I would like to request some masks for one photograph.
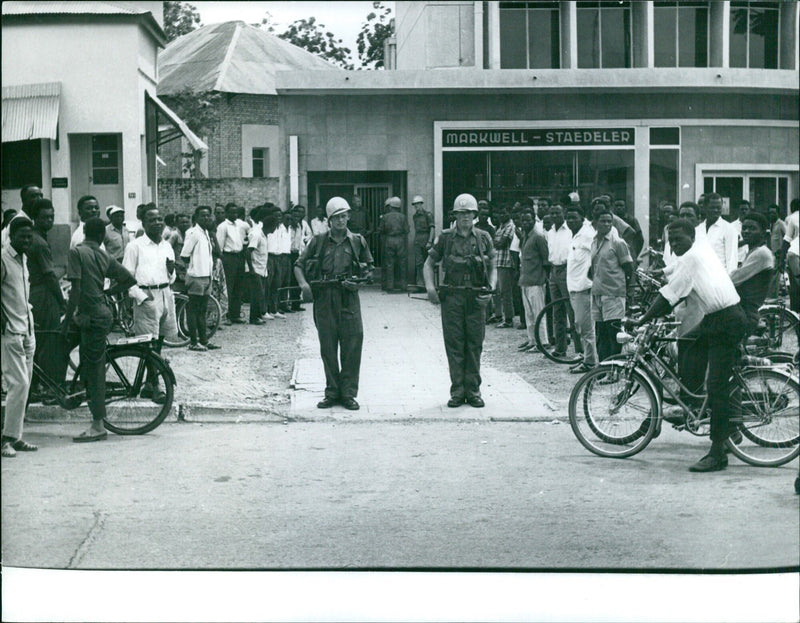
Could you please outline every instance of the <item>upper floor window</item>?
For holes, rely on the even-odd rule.
[[[264,178],[269,176],[269,148],[252,148],[252,160],[253,178]]]
[[[41,188],[42,184],[42,168],[41,139],[2,143],[2,189],[17,189],[26,184],[35,184]]]
[[[737,67],[773,69],[778,68],[779,32],[779,2],[731,2],[730,27],[730,67]]]
[[[707,2],[694,2],[690,1],[676,2],[654,2],[654,62],[656,67],[708,67],[708,33],[709,11]]]
[[[618,2],[577,2],[578,68],[612,68],[632,66],[631,2],[616,1]]]
[[[537,68],[556,69],[560,68],[560,15],[558,2],[500,2],[500,42],[501,68]]]

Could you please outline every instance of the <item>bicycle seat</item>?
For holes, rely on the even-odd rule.
[[[117,345],[125,345],[132,344],[149,342],[153,340],[153,335],[148,333],[146,334],[139,335],[128,337],[123,337],[118,339],[114,344]]]
[[[763,303],[763,305],[777,305],[781,303],[781,299],[777,298],[766,298]]]

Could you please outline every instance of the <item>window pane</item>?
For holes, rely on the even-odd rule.
[[[634,150],[589,150],[577,152],[578,164],[578,173],[577,188],[582,200],[589,199],[603,193],[612,193],[615,197],[626,198],[630,205],[633,196],[634,166]]]
[[[751,5],[749,30],[750,42],[749,67],[773,69],[777,68],[778,44],[778,10],[765,10]]]
[[[528,33],[529,67],[534,68],[559,68],[558,19],[558,11],[534,10],[527,11],[528,19]]]
[[[789,204],[788,197],[788,178],[784,177],[780,177],[778,180],[778,199],[777,203],[783,208],[784,214],[788,214],[787,208]]]
[[[747,41],[748,21],[747,16],[748,12],[746,8],[732,8],[730,22],[730,67],[747,67]]]
[[[113,134],[107,134],[105,135],[93,135],[92,140],[92,151],[117,151],[117,135]]]
[[[118,153],[115,151],[94,151],[92,154],[92,166],[95,167],[110,168],[118,166]]]
[[[715,191],[722,197],[723,203],[723,214],[730,214],[730,210],[731,206],[738,206],[743,196],[743,177],[717,177]]]
[[[776,203],[777,193],[777,179],[774,177],[751,177],[750,182],[749,199],[753,208],[766,214],[766,210],[768,205]]]
[[[253,178],[261,178],[265,177],[264,174],[264,163],[263,159],[253,159]]]
[[[704,8],[685,7],[679,9],[679,67],[707,67],[707,21],[708,11]]]
[[[502,9],[500,13],[501,68],[527,68],[526,10]]]
[[[713,192],[714,192],[714,177],[704,177],[704,183],[703,194],[707,194]]]
[[[601,64],[603,68],[618,67],[630,67],[629,9],[614,9],[602,8]]]
[[[654,61],[656,67],[675,67],[677,62],[675,49],[676,33],[676,17],[677,11],[675,7],[660,7],[658,6],[654,8]]]
[[[677,209],[678,205],[676,201],[678,197],[678,157],[679,153],[677,149],[650,149],[650,194],[649,227],[641,222],[642,229],[648,228],[651,243],[663,238],[663,230],[667,223],[662,220],[658,209],[664,202],[668,202]],[[710,178],[706,178],[706,183],[713,182]]]
[[[471,193],[478,199],[487,197],[487,184],[488,152],[444,152],[442,156],[443,162],[443,201],[445,206],[452,206],[455,199],[460,193]]]
[[[492,186],[492,200],[496,203],[511,203],[524,197],[537,197],[544,196],[559,200],[573,188],[574,151],[555,150],[550,152],[539,151],[499,152],[491,152]]]
[[[651,128],[649,133],[651,145],[680,145],[680,130],[676,127],[670,127],[668,128]]]
[[[262,159],[263,161],[264,155],[264,150],[261,148],[253,148],[252,153],[253,160],[254,159]]]
[[[578,62],[578,68],[600,68],[600,33],[599,10],[578,8],[577,13]]]

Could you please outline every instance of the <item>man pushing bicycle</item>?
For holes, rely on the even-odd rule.
[[[641,318],[629,322],[636,326],[669,313],[675,305],[685,299],[687,305],[698,308],[703,317],[699,325],[684,337],[695,340],[680,355],[679,374],[683,383],[691,392],[702,393],[702,386],[708,369],[707,390],[711,412],[711,448],[709,453],[688,469],[694,472],[706,472],[724,470],[728,463],[724,444],[733,431],[729,430],[730,399],[731,389],[730,374],[736,360],[738,346],[745,334],[747,321],[740,304],[740,298],[726,270],[709,245],[695,244],[695,228],[688,220],[680,218],[670,223],[668,227],[670,245],[674,254],[679,258],[665,285],[661,288],[655,301]]]

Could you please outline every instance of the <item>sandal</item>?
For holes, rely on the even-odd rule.
[[[89,431],[85,431],[80,434],[72,438],[73,442],[80,443],[92,442],[104,440],[108,437],[107,431],[102,431],[101,433],[89,434]]]
[[[13,449],[16,451],[29,452],[38,451],[38,446],[28,443],[21,439],[19,439],[11,444]]]
[[[16,457],[16,452],[12,446],[11,442],[3,442],[1,452],[2,457],[7,458],[11,458]]]

